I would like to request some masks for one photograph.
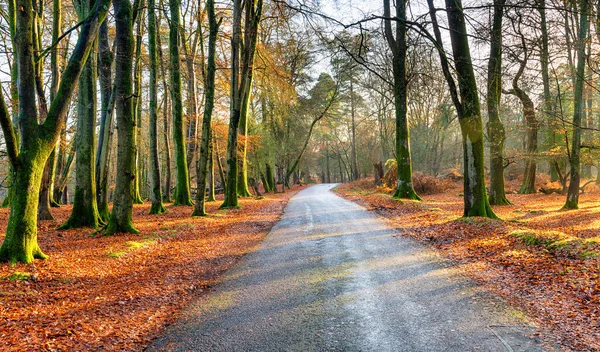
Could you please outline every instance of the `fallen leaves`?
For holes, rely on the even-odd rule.
[[[207,217],[190,218],[191,207],[170,207],[165,215],[148,215],[149,203],[134,207],[134,219],[140,235],[90,236],[92,229],[53,230],[70,216],[71,207],[67,205],[53,211],[57,221],[40,222],[39,241],[41,247],[51,258],[28,265],[20,264],[13,266],[0,263],[0,351],[45,350],[142,350],[165,326],[174,321],[179,311],[193,299],[218,282],[221,275],[257,246],[279,218],[287,201],[296,191],[283,194],[269,194],[262,200],[240,199],[241,209],[217,210],[219,203],[208,203],[207,209],[211,215]],[[0,209],[0,230],[5,231],[8,209]]]
[[[580,209],[572,211],[561,210],[565,200],[562,195],[524,195],[508,194],[511,206],[498,206],[493,209],[504,221],[481,218],[461,218],[463,207],[460,187],[448,188],[445,193],[423,196],[423,202],[404,201],[398,202],[382,189],[376,189],[371,179],[343,185],[337,188],[338,192],[347,198],[357,202],[384,218],[403,235],[412,237],[435,248],[441,255],[453,262],[472,278],[505,297],[508,301],[526,312],[528,317],[551,333],[567,349],[578,351],[600,351],[600,209],[599,192],[582,194],[580,198]]]

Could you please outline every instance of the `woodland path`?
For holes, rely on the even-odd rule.
[[[398,236],[395,230],[363,208],[332,193],[333,184],[323,184],[310,187],[300,192],[289,202],[281,219],[274,227],[258,250],[246,256],[219,284],[184,311],[178,322],[167,329],[148,349],[178,351],[380,351],[546,351],[536,339],[529,338],[536,330],[517,319],[515,313],[502,301],[459,274],[456,269],[414,240]]]

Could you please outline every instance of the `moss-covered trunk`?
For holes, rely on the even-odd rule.
[[[396,122],[396,140],[395,145],[396,149],[397,169],[397,183],[394,198],[403,198],[421,200],[414,190],[412,182],[412,165],[410,149],[410,134],[408,126],[407,107],[407,94],[406,61],[407,48],[406,43],[406,26],[403,21],[406,17],[406,3],[402,1],[396,3],[396,17],[401,20],[396,23],[396,32],[395,37],[392,31],[391,20],[386,18],[391,18],[390,4],[389,0],[384,0],[385,33],[388,44],[392,52],[393,63],[394,99]],[[353,165],[353,173],[356,172]],[[355,160],[351,161],[354,165]]]
[[[248,185],[247,139],[248,135],[248,112],[251,98],[254,69],[254,60],[258,35],[258,28],[262,12],[263,0],[249,0],[245,2],[245,16],[244,33],[241,62],[241,73],[242,77],[238,93],[240,96],[239,106],[240,112],[239,133],[244,136],[241,147],[242,160],[240,162],[239,175],[237,181],[237,194],[244,197],[251,196]]]
[[[173,137],[175,145],[176,169],[177,175],[174,205],[192,205],[189,176],[186,154],[186,138],[184,128],[184,124],[181,80],[180,59],[180,37],[179,33],[180,21],[180,1],[176,0],[169,0],[170,17],[169,36],[171,98],[172,104],[173,128]]]
[[[53,151],[47,161],[43,170],[41,183],[39,195],[38,214],[38,220],[54,220],[51,210],[51,188],[52,180],[51,178],[53,165],[53,157],[54,151]]]
[[[251,195],[248,185],[248,176],[247,144],[248,133],[248,110],[251,97],[251,87],[246,93],[245,91],[242,98],[242,102],[240,115],[239,132],[244,137],[240,147],[241,151],[241,159],[239,162],[239,175],[237,181],[237,188],[238,196],[243,197],[250,197]],[[251,70],[250,73],[249,80],[252,80],[253,73]]]
[[[114,63],[114,57],[109,47],[108,34],[108,23],[104,22],[100,28],[99,37],[99,65],[101,108],[99,134],[96,158],[96,180],[97,202],[98,210],[103,222],[107,222],[109,218],[110,214],[108,206],[108,195],[109,191],[108,186],[110,157],[112,152],[111,148],[114,129],[113,117],[114,105],[114,99],[112,77],[112,67]]]
[[[106,234],[112,234],[120,232],[138,233],[133,224],[133,211],[135,168],[136,136],[135,126],[136,124],[132,101],[133,85],[132,79],[134,46],[133,25],[133,10],[129,0],[113,0],[114,6],[116,29],[116,48],[115,99],[118,143],[117,150],[117,169],[113,208],[106,230]]]
[[[141,133],[142,129],[142,44],[143,28],[142,23],[143,19],[142,12],[144,8],[144,0],[141,0],[139,6],[140,13],[137,14],[135,52],[134,75],[134,93],[133,97],[134,103],[134,107],[136,138],[137,143],[141,143],[142,137]],[[140,190],[140,182],[142,182],[142,161],[140,155],[140,148],[136,148],[135,159],[136,174],[134,189],[135,189],[134,204],[143,204],[143,199]]]
[[[580,180],[580,165],[581,125],[584,107],[583,90],[585,78],[584,76],[587,57],[586,48],[586,43],[588,36],[589,21],[587,15],[580,15],[579,31],[576,45],[577,53],[577,64],[576,73],[574,78],[575,82],[573,122],[573,127],[570,160],[570,181],[567,193],[567,198],[563,209],[577,209],[578,207]],[[588,14],[589,8],[589,0],[580,0],[580,14]]]
[[[214,152],[214,145],[212,135],[212,130],[211,133],[209,147],[209,156],[208,165],[209,191],[208,195],[207,202],[212,202],[216,201],[215,192],[215,174],[214,161],[215,157]]]
[[[88,226],[96,229],[101,222],[97,206],[95,174],[95,135],[97,104],[97,59],[96,55],[90,55],[79,78],[78,86],[77,127],[75,138],[75,146],[77,154],[76,163],[76,180],[74,200],[71,216],[60,228],[74,228]],[[88,16],[93,1],[82,1],[78,10],[78,15],[81,20]]]
[[[485,182],[484,153],[484,143],[482,119],[477,87],[470,52],[464,14],[462,10],[462,4],[460,0],[445,0],[452,50],[457,76],[458,89],[449,69],[448,58],[440,51],[440,58],[444,75],[450,88],[450,93],[458,114],[462,137],[464,164],[464,217],[479,216],[497,218],[490,205],[488,200]],[[436,15],[436,11],[432,0],[428,0],[428,3],[437,45],[442,45],[442,40]]]
[[[237,185],[238,171],[238,162],[237,158],[238,146],[238,129],[240,118],[241,99],[240,92],[240,86],[244,86],[240,82],[240,64],[241,30],[242,0],[234,0],[233,5],[233,33],[231,41],[231,59],[230,118],[228,132],[227,157],[227,164],[228,168],[227,175],[227,179],[224,186],[224,201],[220,208],[238,207]]]
[[[274,181],[273,169],[271,166],[271,164],[267,162],[266,164],[265,162],[265,182],[266,180],[265,187],[265,192],[275,192],[274,185],[275,179]]]
[[[148,0],[148,37],[149,71],[149,131],[150,153],[151,195],[150,197],[152,202],[149,214],[160,214],[166,211],[162,201],[160,166],[158,146],[158,118],[157,109],[158,105],[157,86],[158,61],[157,48],[157,24],[155,12],[157,11],[156,7],[155,0]]]
[[[494,0],[494,7],[493,22],[491,34],[490,56],[488,61],[487,100],[488,121],[487,128],[489,139],[490,161],[490,189],[489,198],[490,204],[497,205],[507,205],[511,203],[507,198],[505,193],[504,172],[504,148],[506,136],[504,126],[500,119],[499,109],[502,90],[502,23],[505,0]]]
[[[207,65],[205,84],[205,92],[204,111],[202,123],[202,131],[199,160],[197,172],[197,190],[195,207],[192,216],[202,216],[206,215],[205,207],[206,191],[206,183],[209,161],[212,157],[210,149],[211,141],[211,122],[214,105],[215,89],[216,59],[216,45],[219,25],[221,21],[217,21],[214,5],[214,0],[207,0],[206,4],[207,8],[209,24],[209,35]]]
[[[531,194],[536,192],[535,184],[537,163],[536,159],[536,155],[538,151],[538,140],[537,136],[539,127],[535,114],[535,110],[532,100],[528,99],[523,103],[524,107],[524,114],[526,122],[527,131],[526,144],[526,162],[523,181],[519,191],[520,194]]]
[[[4,261],[30,263],[35,259],[43,259],[47,258],[40,248],[37,241],[37,216],[40,185],[43,171],[44,159],[41,155],[31,161],[23,159],[13,180],[15,189],[21,190],[13,195],[7,230],[7,235],[0,249],[0,261]],[[42,154],[38,149],[31,154]]]

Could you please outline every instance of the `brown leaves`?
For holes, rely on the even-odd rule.
[[[422,203],[409,201],[397,202],[386,193],[378,193],[371,179],[343,185],[337,189],[340,193],[382,216],[401,232],[433,247],[443,256],[451,260],[471,277],[496,292],[501,294],[510,302],[528,313],[529,318],[546,328],[568,348],[578,351],[600,351],[600,205],[598,192],[582,194],[580,200],[580,211],[560,211],[565,200],[564,196],[536,194],[532,195],[509,195],[512,206],[493,207],[495,212],[505,221],[476,218],[459,218],[462,214],[462,197],[458,196],[462,191],[459,185],[447,189],[444,194],[425,196]]]
[[[240,199],[241,209],[218,211],[219,202],[209,204],[207,208],[211,216],[190,219],[191,207],[169,207],[167,213],[162,215],[148,215],[149,203],[134,207],[135,226],[142,232],[138,235],[120,235],[104,237],[90,237],[91,229],[77,229],[66,231],[53,230],[69,216],[70,205],[53,211],[57,222],[41,222],[39,238],[41,247],[51,258],[28,265],[16,265],[0,264],[0,279],[18,272],[33,274],[37,280],[0,280],[0,351],[47,350],[140,350],[168,324],[174,320],[178,313],[190,300],[203,292],[204,288],[215,284],[220,276],[260,242],[279,217],[287,201],[296,191],[267,196],[264,200]],[[8,210],[0,209],[0,228],[4,232]]]

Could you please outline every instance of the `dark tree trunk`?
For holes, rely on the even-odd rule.
[[[214,0],[207,0],[206,4],[207,8],[209,24],[209,35],[208,50],[207,67],[205,85],[205,94],[204,111],[202,123],[202,133],[200,149],[199,164],[197,172],[197,191],[195,207],[192,216],[203,216],[207,215],[205,210],[206,188],[206,182],[210,156],[211,123],[214,104],[216,61],[216,44],[219,26],[221,21],[217,21],[214,5]]]
[[[500,102],[502,90],[502,23],[505,0],[494,0],[494,7],[493,24],[491,32],[491,36],[490,55],[488,63],[488,79],[487,83],[488,87],[487,98],[488,122],[487,127],[489,139],[490,159],[490,187],[489,200],[491,205],[507,205],[511,203],[506,197],[504,179],[504,146],[506,137],[504,126],[500,119],[499,112]]]
[[[161,36],[158,34],[156,38],[157,42],[157,50],[162,79],[164,99],[163,120],[163,136],[165,159],[165,166],[164,170],[165,177],[165,181],[163,193],[163,202],[171,202],[171,155],[170,138],[171,134],[169,117],[171,117],[169,99],[169,91],[166,79],[166,74],[163,62],[162,48],[161,39],[160,41]],[[162,7],[162,0],[161,5]]]
[[[576,73],[574,78],[575,82],[574,101],[573,126],[570,160],[570,180],[566,202],[563,209],[577,209],[578,205],[580,186],[580,155],[581,133],[581,125],[584,107],[585,103],[583,98],[583,94],[585,67],[587,58],[586,47],[586,43],[588,35],[589,22],[588,18],[589,4],[589,0],[580,0],[580,18],[579,31],[576,45],[577,55],[577,64]]]
[[[105,222],[109,221],[108,195],[109,173],[112,139],[114,130],[113,115],[115,98],[113,93],[112,72],[112,68],[114,61],[113,53],[110,51],[108,37],[108,24],[105,20],[100,29],[99,36],[99,65],[101,105],[101,112],[99,134],[96,161],[96,181],[97,201],[98,209],[101,219]]]
[[[76,179],[75,194],[71,216],[60,228],[65,229],[89,226],[96,229],[101,222],[96,200],[95,163],[95,136],[97,101],[97,56],[92,53],[88,58],[80,77],[78,85],[78,107],[77,130],[75,137],[75,146],[77,154],[76,163]],[[78,16],[80,20],[86,19],[93,5],[92,0],[79,2]],[[92,45],[97,49],[97,41]]]
[[[143,28],[142,24],[143,20],[142,13],[144,4],[144,0],[140,0],[138,8],[139,13],[137,14],[135,50],[134,77],[134,93],[132,99],[134,103],[133,105],[134,115],[137,146],[136,148],[135,157],[134,204],[143,204],[143,199],[140,190],[140,182],[142,182],[142,160],[140,156],[140,151],[139,144],[143,138],[141,133],[142,129],[142,44]]]
[[[489,203],[485,182],[483,126],[481,116],[481,112],[475,76],[470,53],[464,13],[462,11],[462,4],[460,0],[445,0],[452,50],[458,81],[458,90],[450,72],[448,61],[444,54],[440,49],[440,58],[444,75],[448,83],[452,99],[458,113],[462,136],[464,168],[464,210],[463,217],[478,216],[497,218]],[[442,40],[432,0],[428,0],[431,17],[438,48],[441,49]]]
[[[244,29],[244,35],[242,51],[241,70],[242,79],[241,80],[238,94],[240,95],[240,106],[239,133],[244,136],[241,146],[242,161],[240,161],[239,174],[237,181],[237,192],[238,196],[246,197],[251,196],[248,187],[247,152],[248,122],[248,110],[250,103],[252,87],[254,60],[258,35],[258,28],[262,11],[263,0],[249,0],[245,2],[245,9],[246,13]]]
[[[106,230],[107,235],[123,232],[132,233],[138,233],[133,224],[133,202],[135,193],[135,171],[136,133],[135,129],[136,123],[133,108],[133,102],[131,98],[133,93],[133,78],[134,38],[133,33],[134,11],[129,0],[114,0],[114,8],[116,28],[116,60],[115,83],[115,99],[118,143],[117,148],[117,165],[116,184],[112,212]]]
[[[237,153],[238,151],[238,129],[240,118],[241,99],[240,92],[240,64],[241,30],[242,0],[233,0],[233,33],[231,41],[231,60],[230,117],[228,132],[227,159],[228,171],[226,184],[224,187],[224,201],[220,208],[238,207],[237,187],[238,167]]]
[[[175,144],[176,164],[177,178],[174,205],[192,205],[189,175],[186,154],[186,138],[184,128],[183,103],[182,98],[181,75],[180,68],[181,62],[179,50],[180,48],[180,42],[179,27],[181,23],[180,18],[180,1],[176,0],[169,0],[169,7],[171,16],[169,30],[169,40],[171,93],[173,124],[173,137]]]
[[[214,152],[214,144],[212,136],[212,130],[211,132],[209,148],[209,162],[208,166],[209,188],[209,192],[207,202],[212,202],[216,201],[215,194],[215,176],[214,161],[215,157]]]
[[[151,173],[151,203],[150,214],[160,214],[165,212],[166,210],[162,202],[161,182],[160,169],[158,146],[158,124],[157,107],[158,103],[157,92],[157,74],[158,68],[157,45],[156,41],[157,33],[157,23],[155,13],[157,10],[155,0],[148,0],[148,41],[150,66],[149,89],[149,129]]]
[[[406,26],[404,22],[406,18],[406,4],[403,0],[396,3],[396,16],[399,20],[396,24],[396,33],[395,38],[392,29],[390,17],[390,4],[389,0],[384,0],[384,17],[386,17],[385,24],[385,33],[388,44],[392,51],[393,61],[394,93],[394,99],[396,119],[396,148],[397,170],[397,184],[394,198],[403,198],[421,200],[414,190],[412,182],[412,165],[410,149],[410,135],[408,126],[407,109],[406,50]]]

